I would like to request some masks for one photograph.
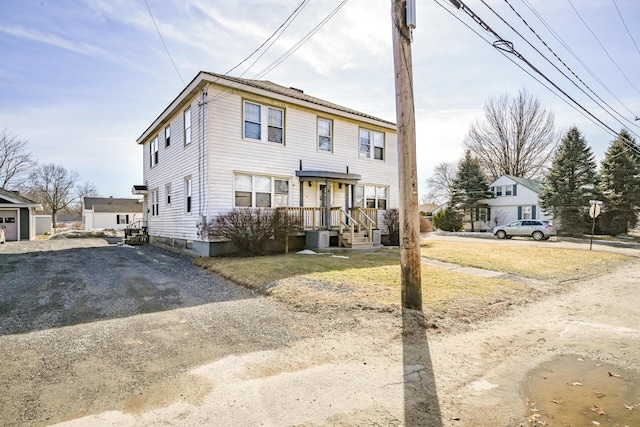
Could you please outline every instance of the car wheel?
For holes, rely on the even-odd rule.
[[[500,239],[505,239],[507,236],[505,231],[504,230],[500,230],[496,232],[496,236]]]
[[[541,231],[534,231],[532,234],[533,239],[539,241],[544,240],[545,236],[544,235]]]

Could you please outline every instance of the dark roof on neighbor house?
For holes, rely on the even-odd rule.
[[[301,102],[289,101],[295,104],[309,103],[321,107],[327,108],[350,115],[376,122],[380,125],[395,129],[396,124],[392,122],[336,104],[305,94],[303,90],[284,86],[265,80],[255,80],[236,77],[209,72],[200,71],[195,77],[140,136],[136,141],[140,144],[158,128],[166,123],[170,114],[174,111],[183,107],[188,96],[203,88],[209,83],[227,87],[231,90],[254,92],[250,88],[266,91],[286,97]]]
[[[509,175],[504,175],[518,184],[523,186],[537,193],[541,192],[543,188],[543,182],[538,180],[529,179],[517,177]]]
[[[108,212],[117,213],[121,212],[124,213],[142,213],[142,204],[140,199],[126,198],[111,198],[85,197],[83,201],[84,209],[91,209],[95,212],[110,213]]]
[[[40,207],[40,204],[22,196],[16,191],[7,190],[3,188],[0,188],[0,204],[8,204],[29,205],[35,207]]]

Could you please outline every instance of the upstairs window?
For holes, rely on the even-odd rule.
[[[158,138],[157,136],[151,141],[150,146],[150,166],[152,167],[158,163]]]
[[[165,147],[169,147],[170,145],[171,130],[170,125],[168,126],[166,126],[164,130],[165,142]]]
[[[266,107],[252,102],[244,101],[244,120],[243,132],[244,138],[260,141],[266,141],[279,144],[283,144],[284,140],[284,110],[271,107]],[[263,126],[264,122],[268,126]]]
[[[166,184],[165,188],[166,194],[166,204],[169,205],[171,204],[171,184],[169,183],[170,184]]]
[[[192,127],[191,108],[186,109],[183,114],[184,118],[184,144],[185,146],[191,143],[192,141]]]
[[[385,138],[384,133],[373,131],[366,129],[360,129],[360,146],[359,153],[361,158],[384,160],[385,154],[384,150],[385,148]]]
[[[318,150],[323,151],[332,152],[333,148],[332,141],[332,121],[318,118]]]

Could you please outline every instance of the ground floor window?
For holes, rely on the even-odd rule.
[[[154,189],[151,194],[151,196],[152,216],[156,216],[159,215],[159,194],[158,189]]]
[[[234,192],[235,196],[234,203],[234,207],[285,207],[289,205],[289,181],[286,179],[260,175],[234,174]]]
[[[129,224],[129,215],[127,214],[117,214],[117,219],[116,217],[117,223],[118,224]]]
[[[536,217],[537,211],[536,206],[518,206],[518,219],[523,220],[537,219]]]
[[[491,221],[491,211],[490,207],[477,207],[476,210],[476,220],[479,221],[484,221],[486,222]]]
[[[388,191],[388,187],[384,186],[355,186],[355,207],[372,208],[376,208],[382,210],[387,210]]]

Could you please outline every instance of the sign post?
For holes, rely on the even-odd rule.
[[[592,249],[592,245],[595,228],[595,221],[596,217],[600,214],[601,210],[601,206],[604,202],[597,200],[590,200],[590,203],[589,214],[592,219],[592,232],[590,242],[590,252]]]

